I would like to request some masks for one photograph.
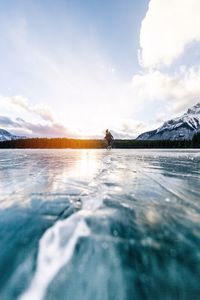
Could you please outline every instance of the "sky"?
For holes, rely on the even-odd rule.
[[[102,137],[105,129],[110,128],[116,137],[133,138],[145,131],[157,128],[165,121],[184,113],[186,109],[200,101],[200,0],[69,0],[0,0],[0,127],[18,135],[53,137]]]

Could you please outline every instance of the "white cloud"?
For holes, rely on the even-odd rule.
[[[164,66],[168,66],[184,52],[185,46],[192,42],[200,41],[200,0],[150,0],[149,7],[147,13],[142,23],[140,34],[140,45],[141,49],[140,54],[140,62],[142,66],[148,68]]]
[[[57,137],[74,137],[76,136],[74,132],[73,133],[66,129],[62,124],[50,122],[42,123],[28,122],[23,119],[18,117],[14,121],[12,118],[5,116],[0,116],[0,126],[10,131],[10,129],[12,133],[20,134],[28,136],[36,136]]]
[[[120,138],[134,138],[136,137],[142,132],[149,130],[149,125],[146,123],[142,121],[127,118],[125,119],[119,120],[119,124],[118,127],[115,132],[119,135]]]
[[[41,103],[33,106],[30,105],[28,99],[22,96],[18,96],[4,97],[0,95],[0,107],[4,113],[3,115],[0,115],[0,126],[6,129],[11,130],[12,133],[21,134],[28,136],[32,136],[39,135],[37,136],[68,137],[77,136],[77,132],[70,130],[61,122],[57,121],[54,115],[50,106],[45,105]],[[39,116],[43,121],[36,121],[35,116]],[[33,120],[30,120],[32,115],[34,116]],[[6,112],[5,107],[9,108]],[[13,110],[13,114],[9,113]],[[18,116],[16,119],[16,112]]]
[[[135,75],[132,80],[133,88],[137,94],[137,97],[144,102],[145,98],[148,101],[154,101],[158,100],[167,102],[170,108],[171,113],[179,113],[181,112],[190,106],[200,101],[200,67],[194,67],[189,69],[180,69],[180,71],[172,75],[166,74],[159,71],[152,71],[138,75]]]
[[[54,122],[55,118],[53,115],[52,109],[48,106],[43,104],[39,104],[32,106],[29,104],[27,99],[22,96],[14,96],[7,99],[10,101],[12,105],[13,104],[23,109],[28,112],[35,114],[39,116],[46,121],[49,121]]]
[[[102,128],[110,128],[117,132],[122,136],[124,135],[132,137],[136,136],[142,132],[157,127],[158,123],[165,119],[171,118],[175,114],[181,113],[189,107],[200,101],[200,66],[188,69],[182,68],[174,74],[166,74],[158,70],[154,70],[134,75],[131,83],[121,91],[118,90],[119,94],[116,99],[121,99],[120,103],[121,107],[125,105],[124,112],[127,108],[132,115],[132,119],[128,114],[124,117],[120,114],[116,114],[115,108],[112,109],[111,103],[104,107],[106,116],[107,114],[111,114],[111,120],[102,119],[98,117],[98,122],[103,124]],[[1,97],[1,102],[9,103],[16,109],[20,108],[25,112],[41,116],[44,122],[42,125],[33,121],[31,125],[20,122],[19,128],[21,128],[23,124],[25,130],[29,129],[32,134],[36,133],[49,136],[52,131],[52,136],[56,134],[59,135],[59,128],[62,136],[69,133],[69,128],[74,131],[74,135],[88,134],[88,136],[93,136],[97,134],[102,137],[102,131],[97,132],[95,128],[91,127],[91,130],[85,130],[81,133],[78,127],[74,129],[73,127],[62,122],[63,121],[57,122],[53,114],[50,106],[45,106],[42,104],[35,106],[31,106],[26,98],[19,96],[15,96],[11,97]],[[139,114],[141,113],[133,115],[133,112],[145,107],[147,115],[149,114],[149,110],[152,109],[152,105],[155,105],[153,116],[146,121],[146,116]],[[165,103],[168,107],[168,109],[164,108],[156,112],[156,104]],[[22,118],[24,119],[28,119],[28,115],[23,113]],[[123,102],[123,96],[125,97],[126,94],[129,100],[125,98],[125,102]],[[81,118],[81,121],[78,125],[82,124],[84,118]],[[53,129],[54,123],[56,127],[56,133]],[[115,95],[110,92],[110,98]],[[97,99],[100,101],[100,95],[97,95]]]

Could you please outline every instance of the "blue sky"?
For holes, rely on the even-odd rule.
[[[20,0],[0,0],[0,126],[14,133],[35,136],[78,136],[82,137],[101,136],[106,127],[111,128],[115,133],[125,137],[133,137],[144,131],[158,126],[165,120],[183,112],[187,107],[196,103],[200,92],[199,83],[200,63],[199,46],[200,36],[199,21],[200,5],[197,0],[175,0],[167,2],[163,0],[61,0],[54,1],[48,0]]]

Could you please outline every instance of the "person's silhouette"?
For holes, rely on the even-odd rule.
[[[114,138],[113,137],[111,133],[107,128],[105,132],[105,137],[104,138],[107,142],[107,148],[112,148],[112,143]]]

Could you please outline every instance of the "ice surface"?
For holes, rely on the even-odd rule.
[[[161,299],[198,299],[200,292],[200,167],[200,154],[198,150],[114,150],[109,151],[105,150],[0,150],[0,159],[0,299],[65,299],[104,300]]]

